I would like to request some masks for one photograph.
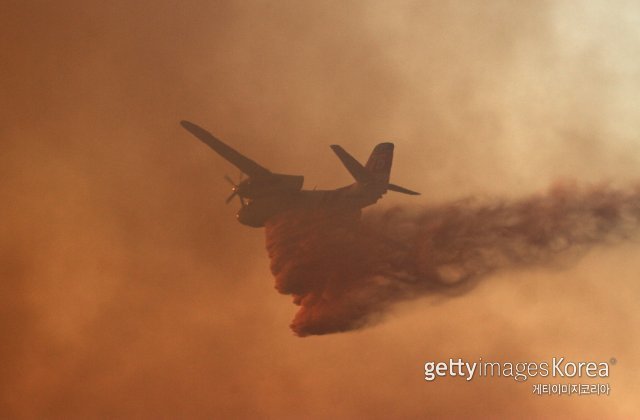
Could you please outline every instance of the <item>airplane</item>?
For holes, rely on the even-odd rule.
[[[366,164],[362,165],[339,145],[330,145],[331,148],[355,180],[353,184],[333,190],[302,190],[304,176],[274,173],[238,152],[212,135],[208,131],[189,121],[181,121],[180,124],[188,131],[249,177],[236,184],[226,175],[225,179],[233,185],[231,194],[226,200],[227,204],[237,196],[242,206],[235,216],[241,224],[253,227],[263,227],[268,220],[275,215],[288,210],[298,208],[326,208],[340,210],[359,210],[377,202],[388,190],[411,195],[420,194],[389,182],[393,156],[394,144],[387,142],[378,144],[373,150]]]

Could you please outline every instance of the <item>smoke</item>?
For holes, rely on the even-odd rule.
[[[369,1],[127,1],[3,1],[0,79],[0,277],[0,418],[290,418],[295,406],[312,418],[516,417],[524,411],[538,417],[638,417],[639,336],[628,333],[640,329],[637,244],[595,249],[569,270],[506,270],[427,293],[390,309],[388,302],[360,318],[369,325],[384,316],[385,323],[358,332],[297,339],[286,327],[292,316],[288,296],[274,294],[262,232],[234,223],[235,204],[224,206],[229,186],[222,178],[237,172],[178,126],[181,119],[190,118],[273,172],[305,175],[308,188],[334,188],[350,181],[327,146],[336,142],[360,159],[376,141],[394,141],[397,147],[393,181],[425,193],[424,201],[394,194],[363,213],[362,229],[386,214],[407,223],[407,238],[420,210],[405,207],[418,202],[443,203],[465,196],[520,196],[543,190],[554,179],[575,178],[587,184],[611,179],[622,184],[638,179],[640,116],[640,3],[626,1],[555,2],[373,0]],[[526,387],[500,381],[424,386],[420,363],[454,355],[512,360],[544,360],[557,355],[573,355],[575,359],[616,357],[620,362],[610,381],[615,392],[608,398],[534,398]],[[383,219],[369,235],[412,245],[396,231],[384,231]],[[555,260],[563,265],[575,260],[582,246]],[[478,287],[460,299],[446,298],[477,283]],[[395,214],[378,209],[385,204],[406,206]],[[353,239],[327,238],[327,248]],[[447,304],[425,305],[443,295]],[[344,297],[371,290],[357,287]]]
[[[430,294],[448,295],[464,293],[484,277],[499,270],[528,267],[560,267],[571,262],[595,245],[615,243],[633,238],[640,220],[640,188],[621,190],[604,185],[583,189],[571,183],[557,184],[546,194],[515,200],[486,200],[470,199],[417,209],[395,208],[367,213],[361,221],[360,213],[325,210],[291,211],[276,217],[266,225],[266,243],[278,292],[293,295],[295,303],[301,306],[291,325],[292,330],[299,336],[340,332],[361,328],[378,319],[393,303]]]

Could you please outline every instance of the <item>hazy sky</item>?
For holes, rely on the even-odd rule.
[[[449,300],[427,298],[396,306],[384,323],[358,332],[306,338],[295,337],[288,327],[296,308],[274,289],[262,231],[235,222],[236,204],[223,205],[230,188],[222,176],[238,172],[178,126],[179,119],[193,120],[277,173],[305,174],[307,188],[333,188],[352,181],[327,145],[338,143],[363,161],[375,143],[392,140],[397,146],[392,181],[423,193],[419,198],[388,194],[379,206],[420,206],[473,196],[522,197],[542,191],[561,178],[586,184],[606,181],[623,186],[637,181],[640,164],[640,7],[636,2],[508,1],[252,1],[114,2],[109,1],[5,1],[0,8],[2,64],[0,68],[0,219],[0,413],[5,417],[133,417],[412,418],[429,415],[451,415],[638,416],[640,322],[638,242],[594,249],[573,268],[508,271],[488,278],[469,294]],[[519,384],[510,379],[423,382],[423,362],[458,357],[514,361],[545,361],[560,355],[577,361],[618,359],[610,374],[610,397],[547,397],[531,395],[531,382]]]

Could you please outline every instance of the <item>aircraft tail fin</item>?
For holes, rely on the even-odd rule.
[[[365,166],[368,173],[370,173],[375,181],[380,182],[388,183],[393,159],[394,144],[390,143],[379,143],[373,150]]]
[[[360,183],[365,184],[375,183],[385,185],[387,190],[412,195],[419,195],[419,193],[394,184],[390,184],[389,180],[393,156],[394,145],[391,143],[381,143],[376,146],[372,152],[367,162],[366,166],[361,165],[358,161],[339,145],[332,145],[330,146],[355,180]]]
[[[388,183],[390,174],[393,157],[394,144],[390,143],[379,143],[373,150],[365,166],[362,165],[339,145],[331,145],[332,149],[356,181],[363,183],[369,183],[373,182],[380,183]]]

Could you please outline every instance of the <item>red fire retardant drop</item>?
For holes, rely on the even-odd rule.
[[[299,336],[342,332],[361,328],[378,320],[390,305],[399,301],[437,293],[457,294],[465,292],[486,275],[501,269],[537,266],[560,267],[573,261],[594,245],[615,243],[630,238],[636,233],[640,216],[640,189],[622,190],[601,186],[585,189],[570,185],[558,185],[545,194],[512,201],[500,200],[464,200],[433,207],[403,208],[367,212],[361,217],[360,211],[330,210],[293,210],[274,217],[266,225],[266,244],[278,292],[291,295],[300,308],[291,325],[292,330]]]

